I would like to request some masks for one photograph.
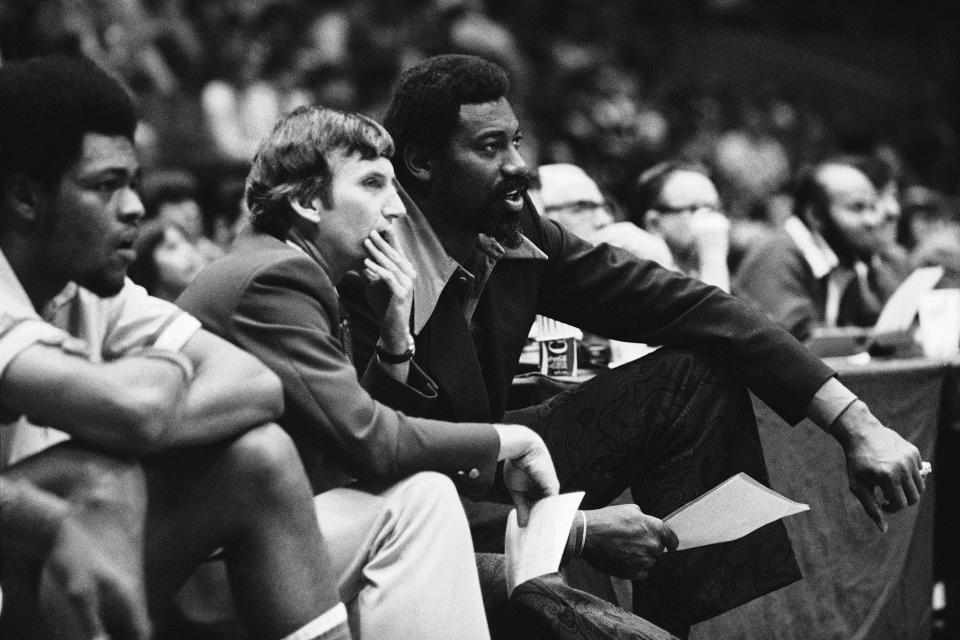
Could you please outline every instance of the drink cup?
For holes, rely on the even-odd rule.
[[[539,342],[540,350],[540,373],[551,376],[572,376],[577,374],[577,338],[564,338],[562,339],[544,340]]]
[[[918,338],[924,353],[928,358],[947,359],[960,355],[960,289],[936,289],[927,293],[921,298],[918,310],[919,322]]]

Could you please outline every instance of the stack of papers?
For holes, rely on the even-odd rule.
[[[679,542],[678,551],[738,539],[765,525],[784,517],[809,510],[809,506],[788,499],[743,473],[739,473],[666,517],[664,521],[678,536]]]

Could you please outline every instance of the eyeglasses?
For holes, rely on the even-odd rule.
[[[588,201],[577,201],[573,202],[544,206],[544,213],[551,213],[559,211],[569,212],[575,214],[580,214],[592,212],[599,209],[606,209],[607,205],[604,203],[600,203]]]
[[[718,204],[712,203],[706,204],[697,203],[678,207],[673,207],[665,205],[656,205],[650,208],[662,214],[680,214],[684,213],[692,215],[702,210],[714,212],[722,213],[722,207]]]

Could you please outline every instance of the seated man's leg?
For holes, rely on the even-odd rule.
[[[149,626],[142,562],[146,488],[143,472],[135,462],[105,455],[71,442],[59,445],[24,460],[3,472],[10,481],[24,481],[57,499],[63,499],[70,510],[46,559],[35,557],[7,541],[2,545],[2,574],[5,599],[2,627],[4,638],[67,638],[90,637],[99,632],[108,632],[111,636],[147,638]],[[93,607],[87,619],[78,618],[77,607]],[[90,628],[90,620],[98,618],[104,628]]]
[[[607,640],[614,638],[638,640],[662,640],[675,639],[670,633],[602,598],[570,586],[559,573],[548,574],[524,582],[516,587],[508,601],[503,554],[476,553],[492,636],[496,640]]]
[[[166,613],[174,595],[192,571],[217,548],[223,547],[233,596],[243,623],[253,638],[283,638],[339,604],[339,599],[312,509],[310,488],[292,441],[277,425],[270,425],[252,430],[229,443],[167,452],[146,460],[150,505],[147,518],[146,564],[151,610],[158,614]]]
[[[602,508],[629,487],[642,511],[661,518],[741,470],[765,484],[767,475],[750,399],[744,387],[718,362],[684,351],[662,349],[639,360],[604,373],[541,404],[509,413],[506,419],[531,426],[541,434],[551,451],[563,491],[586,490],[583,509]],[[682,636],[685,626],[715,615],[800,578],[782,522],[776,522],[736,542],[661,556],[646,580],[634,584],[635,612]]]
[[[421,472],[390,486],[357,485],[327,491],[314,498],[317,517],[334,566],[340,578],[340,593],[350,612],[351,627],[356,637],[368,639],[486,639],[488,635],[468,525],[453,483],[440,473]]]

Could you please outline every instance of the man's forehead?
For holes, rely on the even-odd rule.
[[[82,140],[80,154],[77,164],[77,168],[84,173],[91,173],[109,170],[124,170],[131,173],[136,172],[139,168],[134,145],[130,139],[122,135],[111,136],[92,132],[87,132]]]
[[[707,176],[695,171],[679,170],[670,175],[663,185],[660,196],[661,200],[674,206],[680,202],[694,202],[702,204],[718,204],[718,194],[715,186]]]
[[[328,160],[333,175],[355,175],[373,172],[384,175],[391,179],[394,175],[394,170],[391,161],[383,156],[370,159],[363,158],[359,152],[346,153],[342,150],[337,150],[329,155]]]
[[[831,199],[847,199],[855,197],[876,198],[876,191],[869,179],[863,172],[852,166],[840,164],[828,164],[821,168],[819,178],[827,193]]]
[[[508,100],[504,96],[499,99],[481,103],[468,103],[460,105],[458,126],[462,132],[468,135],[475,135],[495,131],[504,131],[511,135],[518,130],[520,125]]]

